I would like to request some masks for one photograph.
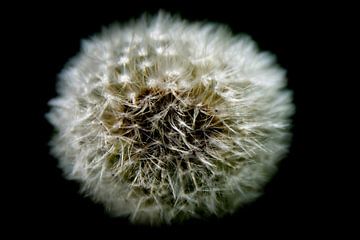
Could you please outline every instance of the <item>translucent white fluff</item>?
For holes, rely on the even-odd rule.
[[[91,196],[95,201],[103,203],[112,216],[129,216],[132,222],[149,224],[170,223],[192,217],[220,216],[232,212],[242,205],[258,197],[264,184],[272,176],[278,162],[286,153],[289,140],[290,117],[293,112],[291,92],[282,88],[286,87],[285,71],[277,66],[271,54],[259,52],[254,42],[248,36],[234,36],[223,26],[215,24],[191,23],[160,13],[153,18],[143,18],[125,25],[113,25],[100,34],[83,41],[81,52],[69,62],[60,75],[58,87],[58,97],[50,101],[51,111],[46,116],[58,132],[51,142],[51,148],[67,178],[80,182],[83,192]]]

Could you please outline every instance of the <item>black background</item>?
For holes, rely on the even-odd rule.
[[[169,237],[205,236],[218,235],[223,237],[236,236],[240,237],[246,234],[275,236],[282,235],[290,237],[301,235],[307,236],[311,231],[330,231],[331,224],[337,213],[330,200],[335,196],[326,194],[330,183],[326,179],[331,173],[322,170],[322,165],[333,164],[329,157],[329,147],[324,140],[330,136],[323,120],[330,99],[323,97],[324,81],[317,71],[325,68],[321,63],[320,56],[327,46],[324,36],[328,34],[328,29],[338,29],[335,23],[329,20],[326,6],[317,7],[309,5],[265,5],[257,3],[247,5],[243,3],[216,2],[198,3],[187,1],[175,1],[165,4],[142,1],[119,2],[115,4],[103,2],[80,5],[65,3],[40,4],[22,7],[26,14],[19,13],[13,28],[19,42],[23,62],[16,73],[21,79],[21,88],[22,92],[16,105],[26,117],[19,118],[21,135],[26,141],[26,147],[15,148],[16,154],[22,156],[12,164],[23,174],[12,175],[16,197],[12,223],[16,225],[33,226],[30,230],[39,233],[49,229],[59,233],[73,231],[81,233],[98,232],[115,236],[126,234],[134,234],[138,236],[159,236],[163,234]],[[55,159],[49,155],[48,143],[53,130],[43,116],[49,109],[46,103],[56,95],[55,88],[57,76],[69,58],[77,54],[80,48],[80,40],[100,31],[102,26],[106,26],[116,21],[123,22],[139,17],[143,12],[156,13],[159,9],[178,14],[187,20],[219,22],[228,25],[234,33],[248,33],[258,44],[260,49],[272,52],[277,56],[278,63],[287,70],[288,87],[293,90],[296,113],[293,118],[293,141],[288,155],[279,165],[279,171],[266,187],[264,195],[254,202],[239,210],[234,214],[220,219],[194,220],[178,225],[157,227],[133,226],[124,218],[111,218],[104,213],[103,207],[80,195],[78,184],[64,179]],[[187,235],[190,231],[195,235]]]

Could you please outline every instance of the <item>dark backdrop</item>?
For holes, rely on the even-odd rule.
[[[26,51],[22,53],[19,65],[17,75],[21,78],[21,87],[24,93],[20,96],[18,107],[28,116],[20,118],[20,126],[26,129],[26,134],[17,137],[26,139],[26,147],[14,150],[21,156],[21,162],[15,161],[14,165],[19,164],[24,177],[14,177],[14,190],[18,195],[15,208],[22,210],[16,214],[14,224],[34,225],[32,231],[53,230],[60,233],[69,231],[110,233],[114,235],[131,234],[145,236],[158,236],[166,233],[168,237],[179,236],[187,237],[190,232],[200,236],[218,234],[224,237],[236,236],[240,237],[244,234],[265,234],[269,236],[306,234],[310,231],[319,229],[324,220],[331,222],[334,214],[332,207],[323,197],[325,181],[320,172],[322,164],[329,162],[323,153],[327,147],[323,141],[328,132],[320,128],[323,123],[321,116],[326,109],[321,91],[324,82],[318,75],[316,70],[322,67],[319,60],[319,56],[326,43],[319,38],[331,24],[320,14],[327,9],[296,5],[264,5],[260,3],[249,4],[218,1],[209,1],[202,4],[188,1],[175,1],[165,4],[142,1],[119,1],[115,4],[103,2],[93,3],[89,2],[85,4],[56,3],[21,6],[26,14],[20,14],[14,26],[15,32],[21,36],[18,40]],[[278,63],[287,70],[288,87],[293,90],[296,113],[293,119],[293,141],[288,155],[279,165],[279,170],[266,187],[264,195],[254,202],[239,210],[234,214],[221,219],[193,220],[180,225],[156,228],[133,226],[125,219],[108,217],[101,205],[95,204],[89,199],[78,194],[79,187],[77,183],[64,180],[61,172],[57,167],[57,160],[50,156],[47,144],[53,131],[43,115],[49,110],[47,104],[48,100],[55,96],[55,84],[59,73],[68,59],[77,54],[80,48],[80,40],[100,31],[102,26],[107,25],[115,21],[123,22],[140,16],[143,12],[156,13],[160,9],[177,14],[189,20],[207,20],[228,25],[234,33],[248,33],[258,44],[260,49],[272,52],[277,56]]]

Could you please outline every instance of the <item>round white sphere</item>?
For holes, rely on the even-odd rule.
[[[253,200],[261,194],[262,188],[276,170],[276,165],[286,152],[289,144],[290,118],[294,110],[291,91],[286,89],[285,71],[276,65],[273,55],[258,50],[256,45],[247,35],[235,36],[224,26],[211,23],[191,23],[162,13],[152,18],[143,17],[126,25],[113,25],[101,33],[83,41],[81,52],[69,62],[60,75],[58,86],[58,96],[50,101],[51,109],[47,116],[57,132],[51,142],[51,151],[59,160],[59,165],[64,171],[66,178],[80,182],[84,193],[91,196],[94,201],[103,203],[112,216],[129,216],[132,222],[149,224],[170,223],[192,217],[200,218],[212,215],[220,216],[234,211],[243,204]]]

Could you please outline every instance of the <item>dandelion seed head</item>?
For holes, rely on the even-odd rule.
[[[114,25],[88,40],[83,41],[81,51],[64,69],[60,75],[57,97],[50,101],[51,110],[47,115],[48,120],[53,124],[58,133],[51,141],[51,153],[59,159],[59,165],[64,171],[66,178],[80,182],[83,192],[91,196],[94,201],[101,202],[112,216],[128,216],[132,222],[150,224],[170,223],[193,217],[200,218],[212,215],[221,216],[235,211],[238,207],[254,200],[261,194],[262,188],[275,171],[277,162],[282,159],[288,148],[290,120],[293,110],[291,91],[286,89],[285,71],[278,66],[272,54],[259,52],[253,40],[246,36],[235,36],[224,26],[215,24],[191,23],[163,13],[151,18],[144,18],[122,26]]]

